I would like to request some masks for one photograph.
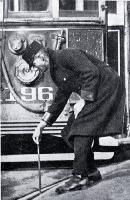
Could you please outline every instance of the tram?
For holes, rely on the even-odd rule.
[[[27,163],[37,161],[36,146],[32,140],[32,134],[41,117],[53,100],[57,89],[50,77],[49,72],[43,77],[35,67],[29,69],[29,67],[21,57],[28,44],[35,40],[47,47],[54,49],[71,48],[80,48],[84,50],[111,65],[113,69],[117,71],[125,83],[127,96],[126,101],[126,106],[127,120],[126,127],[129,123],[129,117],[130,97],[129,90],[128,67],[130,63],[129,41],[130,21],[130,1],[112,1],[98,0],[96,1],[82,0],[0,0],[0,36],[1,58],[1,145],[1,151],[2,155],[1,160],[3,164],[10,163]],[[66,124],[69,116],[69,111],[78,100],[78,96],[74,93],[70,98],[64,110],[52,127],[47,127],[43,132],[41,151],[41,161],[69,161],[73,160],[73,152],[64,143],[60,137],[60,132]],[[95,152],[95,158],[111,158],[110,150],[101,156]],[[122,134],[121,137],[130,139],[127,127]],[[114,146],[119,146],[119,139],[113,138]]]

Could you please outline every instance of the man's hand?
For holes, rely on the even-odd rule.
[[[39,144],[41,133],[42,130],[46,127],[47,123],[45,121],[41,121],[36,128],[34,133],[33,136],[33,141],[37,144]]]

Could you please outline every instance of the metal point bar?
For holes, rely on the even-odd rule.
[[[37,147],[38,161],[38,166],[39,180],[39,192],[41,195],[41,172],[40,159],[40,150],[39,143],[38,142]]]

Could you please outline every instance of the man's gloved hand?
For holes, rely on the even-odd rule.
[[[33,141],[37,144],[39,144],[41,133],[43,129],[47,126],[47,122],[43,121],[41,121],[38,125],[35,130],[32,138],[33,138]]]

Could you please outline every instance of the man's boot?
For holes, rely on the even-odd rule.
[[[91,186],[101,181],[102,179],[102,177],[99,170],[97,168],[96,170],[88,174],[88,178],[90,186]]]
[[[80,190],[84,187],[89,184],[89,181],[87,177],[83,178],[79,175],[73,175],[69,180],[64,183],[64,185],[57,187],[55,191],[57,194],[60,194],[70,191]]]

